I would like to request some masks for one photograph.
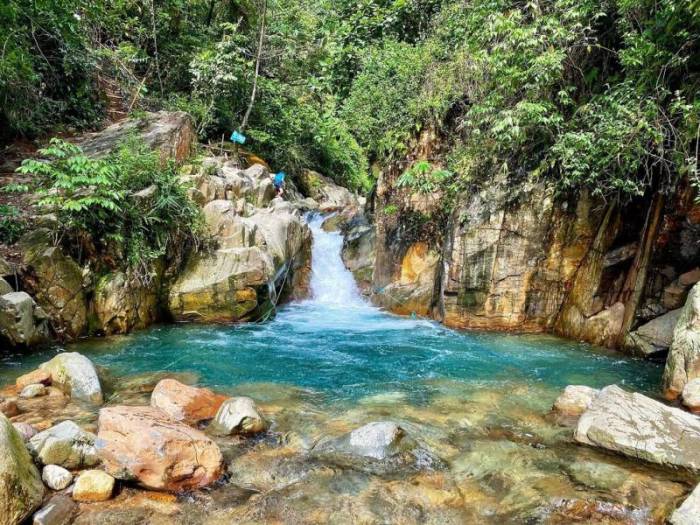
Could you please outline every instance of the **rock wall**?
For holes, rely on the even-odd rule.
[[[639,355],[656,356],[668,350],[675,320],[691,286],[700,279],[698,264],[700,208],[694,201],[694,191],[682,184],[673,195],[650,194],[623,206],[613,206],[584,194],[565,199],[554,194],[554,188],[541,180],[524,179],[516,183],[503,177],[459,196],[446,219],[440,212],[446,207],[444,196],[411,194],[395,184],[401,170],[395,166],[384,170],[378,183],[374,219],[377,249],[371,291],[374,302],[398,314],[414,313],[435,318],[449,326],[473,329],[543,332],[551,332],[605,346],[624,348]],[[358,263],[351,258],[345,262],[349,268]]]

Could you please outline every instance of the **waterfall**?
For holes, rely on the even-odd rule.
[[[312,259],[312,273],[310,285],[312,297],[310,301],[329,307],[368,307],[367,303],[363,299],[358,289],[353,276],[345,267],[341,257],[341,252],[343,241],[341,234],[337,232],[326,232],[321,227],[324,217],[316,214],[308,222],[313,236]]]

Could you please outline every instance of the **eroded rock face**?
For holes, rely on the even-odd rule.
[[[99,331],[107,335],[127,333],[136,329],[145,328],[157,320],[158,304],[158,297],[157,288],[159,283],[157,278],[153,279],[150,284],[138,282],[134,279],[129,279],[124,272],[115,272],[102,277],[96,286],[93,303]]]
[[[346,267],[353,275],[361,291],[368,296],[371,292],[376,254],[376,234],[374,226],[370,224],[364,214],[358,214],[343,227],[343,245],[341,253],[342,260]]]
[[[66,392],[70,394],[71,398],[96,404],[100,404],[104,401],[100,381],[94,366],[88,358],[78,353],[72,352],[65,352],[58,355],[49,361],[40,365],[40,369],[46,371],[50,374],[53,385],[61,388]]]
[[[315,171],[305,170],[299,177],[299,188],[303,194],[314,199],[318,203],[320,211],[325,213],[328,212],[340,211],[352,207],[357,208],[359,204],[356,197],[347,189],[337,185],[329,179]]]
[[[74,260],[63,253],[59,247],[51,246],[47,231],[39,229],[31,232],[23,237],[20,242],[23,253],[23,260],[29,271],[25,281],[39,306],[52,318],[52,323],[59,336],[69,339],[75,339],[84,333],[87,327],[87,301],[83,286],[82,270]]]
[[[632,457],[664,465],[700,470],[700,419],[695,416],[676,408],[670,407],[637,393],[629,393],[616,386],[608,386],[601,391],[589,408],[580,418],[574,436],[579,443],[600,447]]]
[[[95,447],[95,435],[82,429],[72,421],[65,421],[33,436],[26,445],[41,464],[48,465],[56,465],[68,469],[75,469],[93,466],[99,463]]]
[[[255,403],[251,398],[245,397],[235,397],[227,400],[222,404],[217,413],[209,428],[212,433],[221,435],[244,434],[253,434],[265,431],[268,426],[267,422],[260,414]]]
[[[217,445],[201,432],[181,423],[173,421],[161,410],[150,407],[116,406],[101,409],[98,422],[99,428],[97,444],[98,452],[106,471],[117,479],[132,480],[146,488],[155,490],[178,491],[200,488],[214,483],[221,475],[223,458]]]
[[[663,377],[664,394],[669,399],[676,399],[681,393],[687,382],[700,377],[700,285],[695,285],[689,294],[673,334],[673,341],[670,348]]]
[[[26,292],[10,292],[0,296],[0,335],[13,345],[24,345],[29,346],[39,344],[48,340],[49,336],[48,318],[45,313]]]
[[[0,525],[15,525],[20,523],[40,506],[44,493],[44,487],[39,473],[19,434],[5,416],[0,415],[0,476]]]
[[[666,313],[641,326],[634,331],[628,334],[625,345],[635,353],[647,357],[667,351],[672,344],[674,331],[682,313],[682,309],[677,309]]]
[[[156,386],[151,395],[151,406],[159,409],[166,413],[174,420],[194,424],[214,418],[222,403],[226,400],[225,396],[216,394],[209,389],[192,387],[173,379],[162,379]]]

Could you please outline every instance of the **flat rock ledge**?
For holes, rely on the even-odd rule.
[[[694,471],[700,471],[700,418],[677,408],[670,407],[638,393],[628,393],[616,385],[604,387],[580,418],[574,436],[576,441],[583,444],[600,447],[632,457],[663,465],[684,468]]]

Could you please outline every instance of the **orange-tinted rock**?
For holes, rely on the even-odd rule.
[[[51,376],[49,372],[45,370],[38,369],[21,376],[16,379],[16,386],[19,391],[23,389],[27,386],[33,384],[38,384],[49,385],[51,382]]]
[[[4,414],[7,418],[15,416],[19,414],[19,410],[16,401],[8,399],[0,399],[0,413]]]
[[[173,419],[191,424],[195,424],[205,420],[213,419],[222,403],[226,400],[226,396],[217,394],[207,388],[198,388],[186,385],[174,379],[162,379],[156,386],[151,396],[151,406],[162,410]]]
[[[175,492],[199,488],[212,484],[221,476],[223,459],[218,446],[203,433],[182,423],[172,421],[163,410],[151,407],[117,406],[102,409],[99,415],[97,449],[106,471],[117,479],[134,480],[145,488]]]

